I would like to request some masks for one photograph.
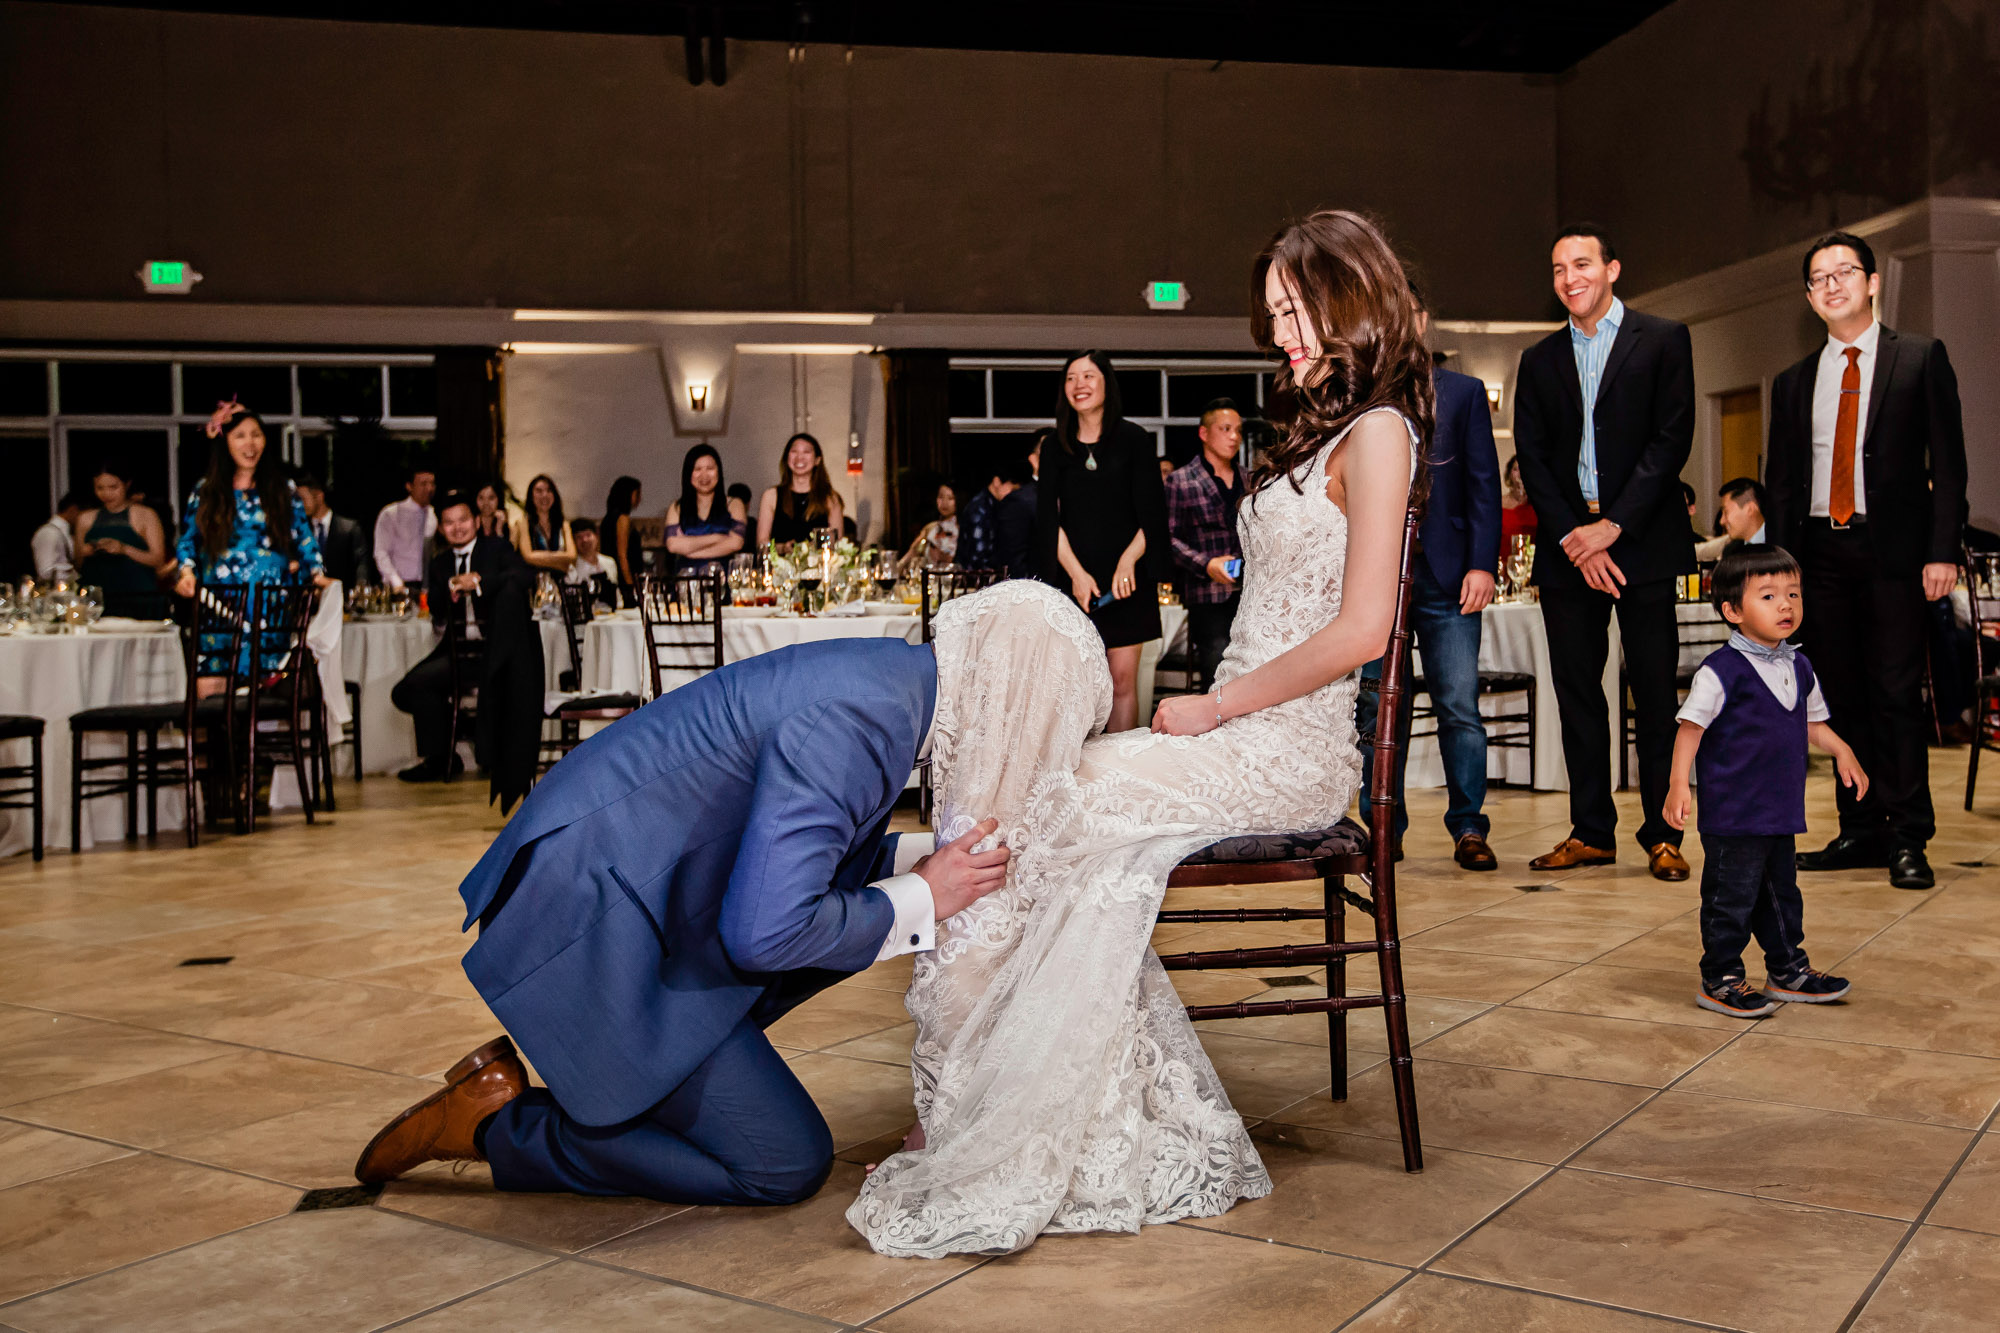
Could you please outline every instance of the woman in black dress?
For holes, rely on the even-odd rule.
[[[813,435],[802,432],[794,434],[787,442],[781,457],[779,484],[766,490],[760,499],[758,521],[758,545],[763,548],[773,542],[787,544],[807,539],[815,529],[829,529],[838,537],[843,531],[844,505],[839,493],[833,489],[819,442]]]
[[[1153,434],[1124,420],[1115,372],[1107,354],[1087,350],[1067,364],[1055,441],[1042,452],[1037,513],[1038,543],[1043,580],[1072,594],[1091,618],[1106,645],[1114,692],[1108,731],[1128,730],[1137,724],[1137,676],[1141,645],[1162,635],[1156,592],[1159,554],[1168,551],[1164,492]]]
[[[614,482],[608,494],[600,531],[605,553],[615,570],[615,578],[628,605],[636,605],[636,585],[643,567],[641,537],[631,517],[641,501],[642,489],[639,480],[630,476],[620,476]]]

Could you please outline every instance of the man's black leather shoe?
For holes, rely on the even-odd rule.
[[[1900,889],[1924,890],[1934,887],[1935,877],[1922,848],[1913,846],[1904,846],[1896,849],[1890,860],[1890,884]]]
[[[1890,865],[1890,849],[1883,838],[1876,835],[1841,833],[1818,852],[1801,852],[1796,855],[1797,870],[1810,872],[1865,868],[1882,868]]]

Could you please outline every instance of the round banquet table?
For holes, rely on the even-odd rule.
[[[843,638],[898,638],[913,644],[921,641],[921,619],[915,614],[794,616],[746,615],[738,608],[725,608],[723,624],[724,663],[734,662],[795,644]],[[628,693],[651,696],[652,682],[643,626],[636,613],[621,612],[589,622],[582,636],[582,688],[592,693]],[[544,622],[545,660],[552,686],[556,671],[569,665],[560,622]],[[663,648],[663,689],[670,690],[698,678],[699,671],[671,669],[676,650]]]
[[[69,814],[71,786],[69,717],[78,711],[107,705],[169,702],[185,698],[184,668],[179,637],[166,622],[162,630],[0,635],[0,713],[40,716],[46,724],[43,742],[44,840],[49,849],[67,849],[71,834]],[[108,798],[87,803],[83,809],[82,847],[125,837],[124,800]],[[25,810],[0,810],[0,856],[26,850],[31,844],[31,814]],[[179,791],[163,789],[158,793],[158,828],[176,831],[182,823],[182,799]],[[123,754],[123,736],[93,737],[89,753]],[[29,742],[9,742],[9,762],[27,763]]]
[[[413,619],[356,619],[345,622],[341,632],[340,653],[343,678],[360,684],[359,711],[355,721],[367,774],[392,773],[417,761],[415,735],[411,718],[394,707],[390,693],[407,671],[431,653],[439,639],[429,619]],[[338,765],[352,763],[344,746],[335,755]]]

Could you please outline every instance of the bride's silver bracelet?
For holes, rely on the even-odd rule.
[[[1216,725],[1218,729],[1223,723],[1223,707],[1222,686],[1219,682],[1215,689],[1216,709]]]

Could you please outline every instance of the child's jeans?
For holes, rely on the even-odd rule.
[[[1704,859],[1701,888],[1702,981],[1709,985],[1745,975],[1742,955],[1753,934],[1763,949],[1769,976],[1787,976],[1808,965],[1802,942],[1802,899],[1797,885],[1794,836],[1709,835],[1701,834]]]

